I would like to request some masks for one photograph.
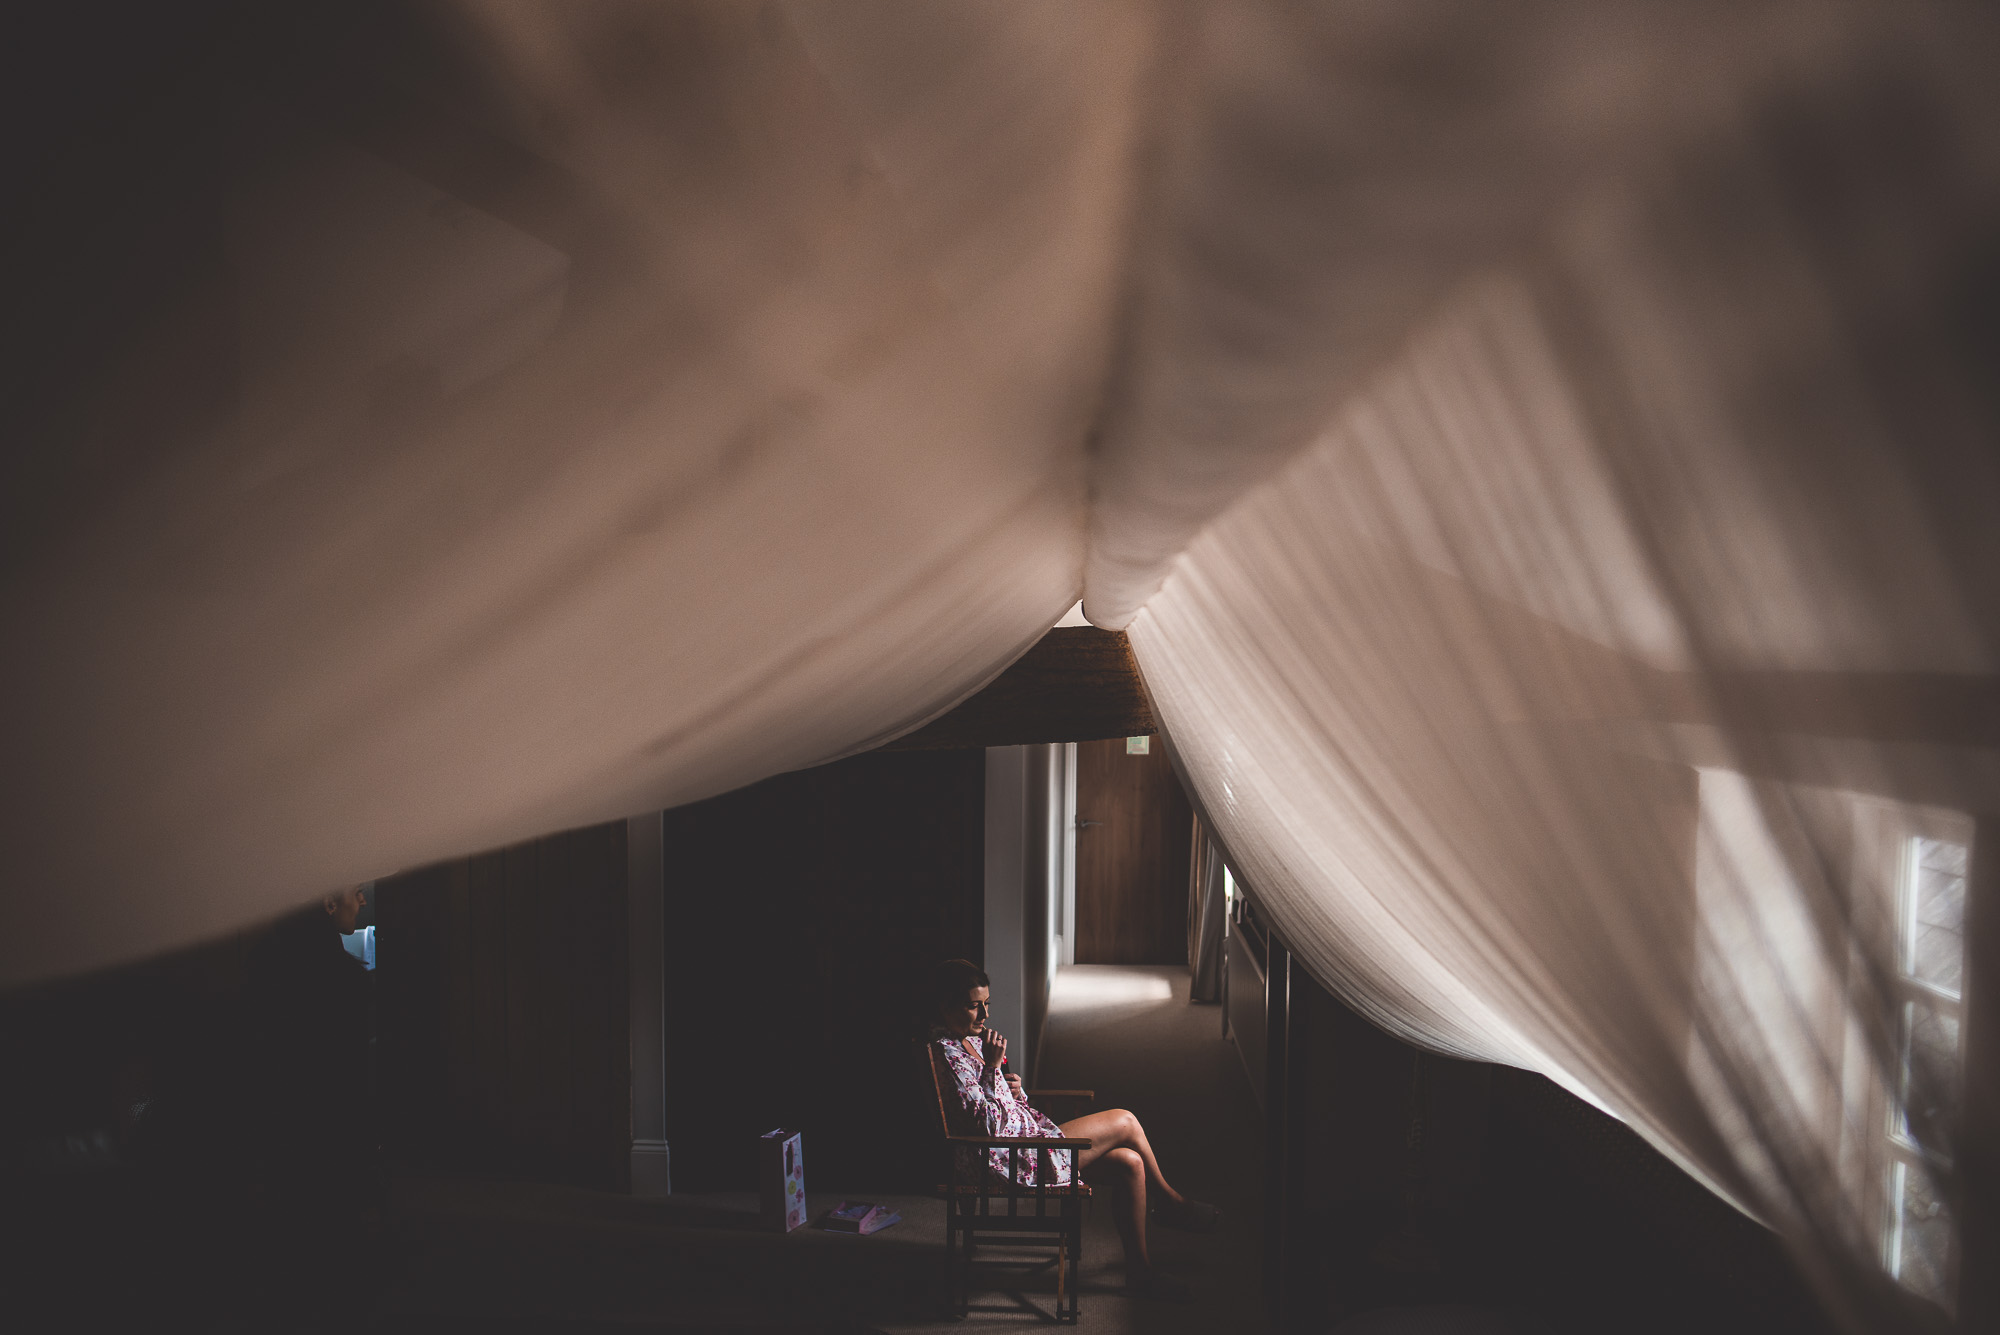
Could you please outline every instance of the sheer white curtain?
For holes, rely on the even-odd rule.
[[[1301,455],[1207,526],[1129,627],[1160,716],[1238,870],[1311,969],[1382,1026],[1433,1049],[1536,1069],[1630,1122],[1681,1165],[1785,1234],[1834,1311],[1858,1329],[1900,1329],[1951,1303],[1959,1255],[1949,1212],[1994,1130],[1943,1116],[1960,1058],[1960,1000],[1951,970],[1974,817],[2000,809],[1993,739],[1943,701],[1991,689],[2000,639],[1992,513],[2000,507],[1993,411],[1962,312],[1965,292],[1991,280],[2000,119],[1952,46],[1919,29],[1820,68],[1838,76],[1762,86],[1731,122],[1657,148],[1458,289]]]
[[[274,40],[223,32],[210,64],[187,72],[190,122],[144,170],[155,191],[132,216],[76,222],[188,266],[176,298],[132,319],[143,339],[98,369],[62,412],[95,434],[17,442],[46,456],[5,499],[11,561],[1,572],[4,835],[13,887],[0,979],[12,983],[115,962],[255,921],[348,881],[713,793],[879,742],[951,707],[1033,643],[1080,593],[1087,437],[1107,354],[1143,50],[1130,13],[1055,4],[987,7],[541,6],[410,10],[412,31],[291,51]],[[68,293],[118,310],[118,291]]]

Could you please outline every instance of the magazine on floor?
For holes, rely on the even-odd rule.
[[[825,1230],[867,1235],[888,1227],[901,1220],[900,1214],[890,1211],[888,1207],[864,1202],[843,1201],[820,1219],[818,1227]]]

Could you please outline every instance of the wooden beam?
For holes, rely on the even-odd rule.
[[[1124,634],[1090,627],[1054,628],[988,686],[933,722],[879,749],[885,750],[950,749],[1051,742],[1081,741],[1154,734],[1156,726]]]
[[[1721,670],[1705,674],[1663,674],[1651,717],[1677,722],[1710,723],[1748,733],[1767,733],[1980,747],[2000,746],[2000,676],[1922,672],[1865,672]]]

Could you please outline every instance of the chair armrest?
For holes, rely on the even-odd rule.
[[[952,1135],[945,1138],[951,1144],[981,1147],[1019,1147],[1049,1149],[1076,1149],[1089,1148],[1094,1142],[1089,1138],[1061,1137],[980,1137]]]
[[[1034,1089],[1024,1091],[1029,1098],[1049,1098],[1094,1100],[1096,1091],[1087,1089]]]

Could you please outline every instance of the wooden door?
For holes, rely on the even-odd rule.
[[[1185,964],[1192,808],[1162,748],[1154,745],[1147,754],[1128,754],[1125,739],[1078,743],[1076,866],[1076,940],[1074,958],[1077,963]]]

